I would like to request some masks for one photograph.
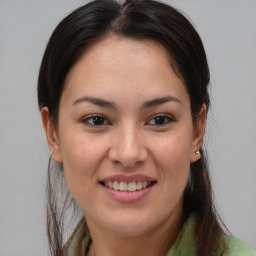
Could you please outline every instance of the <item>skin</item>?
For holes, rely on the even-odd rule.
[[[58,129],[51,124],[47,106],[42,111],[42,118],[47,137],[50,150],[54,151],[53,160],[59,163],[63,163],[66,181],[74,197],[81,207],[86,218],[93,242],[88,255],[120,256],[141,255],[165,255],[176,239],[182,223],[183,194],[187,181],[191,163],[197,161],[200,156],[194,152],[201,147],[205,124],[206,108],[203,104],[195,126],[192,121],[189,96],[182,80],[176,75],[171,66],[168,54],[160,44],[148,40],[138,41],[133,39],[116,36],[110,36],[94,44],[87,49],[71,69],[66,80],[64,90],[61,97],[59,110]],[[139,201],[126,203],[115,200],[106,193],[99,181],[116,173],[128,176],[135,174],[147,175],[157,181],[148,194]],[[114,108],[107,106],[100,106],[87,100],[80,100],[84,97],[91,97],[103,99],[114,103]],[[170,97],[168,101],[146,107],[145,103],[157,98],[165,98]],[[103,117],[101,125],[95,125],[94,120],[88,116],[97,114]],[[162,115],[161,123],[157,122],[156,115]]]

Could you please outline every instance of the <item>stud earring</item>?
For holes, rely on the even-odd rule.
[[[195,153],[199,155],[200,158],[201,156],[200,149],[199,151],[198,149]]]

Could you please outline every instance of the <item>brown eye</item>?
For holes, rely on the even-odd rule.
[[[167,124],[175,120],[172,119],[174,118],[169,117],[171,116],[165,115],[158,115],[154,117],[148,121],[148,124],[151,125],[162,126]]]
[[[83,118],[83,123],[85,123],[90,126],[101,126],[109,124],[107,120],[102,116],[98,115],[92,115],[94,116],[90,116],[84,119]]]

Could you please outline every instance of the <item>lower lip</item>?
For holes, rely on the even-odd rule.
[[[109,195],[113,198],[120,202],[124,202],[126,203],[131,202],[135,202],[141,200],[147,195],[148,195],[153,188],[154,185],[152,185],[144,189],[138,190],[133,192],[123,191],[122,191],[111,189],[102,185],[102,186],[107,193]]]

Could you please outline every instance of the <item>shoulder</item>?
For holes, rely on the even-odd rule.
[[[256,254],[253,250],[248,244],[243,241],[231,236],[225,235],[223,238],[225,243],[227,247],[227,249],[223,256],[256,256]]]
[[[84,255],[84,251],[85,253],[89,247],[91,243],[91,239],[90,235],[86,222],[85,218],[82,218],[80,222],[77,225],[75,229],[69,238],[65,245],[63,249],[63,256],[80,256]]]
[[[179,255],[186,256],[193,256],[197,255],[197,246],[195,240],[196,217],[192,216],[187,220],[182,229],[175,243],[171,249],[168,253],[168,256],[175,256]],[[215,255],[222,256],[256,256],[256,254],[250,246],[245,242],[234,237],[223,234],[222,241],[224,242]]]

